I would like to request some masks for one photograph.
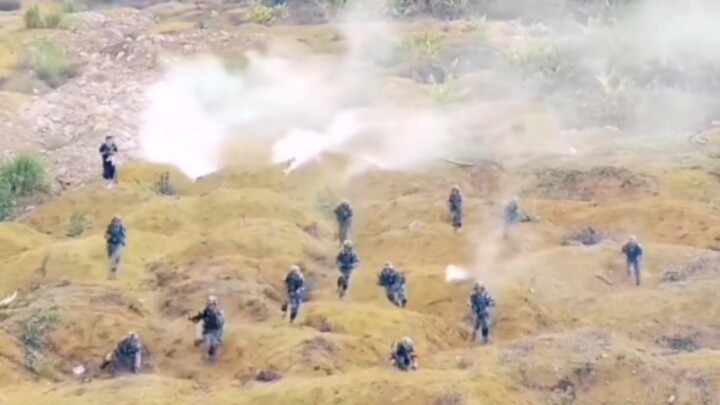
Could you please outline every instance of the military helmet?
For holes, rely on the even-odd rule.
[[[300,272],[300,270],[299,266],[295,265],[292,265],[290,269],[291,272]]]
[[[139,334],[135,331],[129,331],[127,335],[127,337],[137,339],[139,338]]]
[[[413,342],[411,338],[406,336],[402,338],[401,343],[408,346],[413,346],[414,343]]]
[[[217,297],[213,295],[211,295],[207,297],[207,303],[210,304],[217,304]]]
[[[451,190],[456,191],[460,191],[460,189],[459,185],[455,184],[457,185],[453,185],[451,188]]]
[[[384,265],[384,267],[389,268],[393,268],[393,266],[391,262],[385,262]]]
[[[353,245],[352,241],[350,240],[346,240],[344,241],[343,242],[343,247],[352,247]]]
[[[484,286],[480,282],[476,282],[473,287],[474,291],[480,291],[484,290]]]
[[[631,235],[629,238],[629,241],[634,242],[638,241],[637,240],[637,237],[635,235]]]

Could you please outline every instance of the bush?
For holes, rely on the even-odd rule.
[[[86,214],[79,212],[75,212],[70,218],[69,222],[69,226],[67,234],[68,237],[74,237],[82,235],[89,227],[89,221]]]
[[[13,199],[13,195],[9,183],[4,179],[0,177],[0,221],[5,220],[9,215],[10,209],[12,205]]]
[[[46,186],[47,175],[44,163],[38,155],[27,153],[18,155],[9,162],[0,166],[0,182],[6,183],[9,188],[10,192],[13,196],[23,196],[45,190]]]
[[[77,75],[76,67],[68,57],[64,49],[54,43],[47,41],[40,41],[31,48],[28,63],[30,68],[37,74],[38,78],[52,88],[56,88]]]
[[[255,0],[250,5],[247,11],[249,20],[254,23],[264,25],[270,25],[279,17],[286,15],[286,5],[278,6],[272,6],[272,7],[264,5],[261,1]]]
[[[38,5],[34,5],[25,11],[24,16],[24,21],[26,29],[43,29],[56,28],[62,25],[63,19],[65,13],[71,13],[77,11],[76,7],[71,3],[67,3],[60,12],[52,12],[45,14],[42,12]]]

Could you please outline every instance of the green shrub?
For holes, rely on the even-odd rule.
[[[26,29],[43,29],[56,28],[61,26],[63,22],[65,14],[77,12],[78,8],[72,3],[66,3],[60,12],[55,12],[43,13],[38,5],[34,5],[26,10],[23,17]]]
[[[68,237],[74,237],[82,235],[85,231],[89,228],[90,224],[89,220],[86,214],[79,212],[75,212],[70,218],[69,222],[69,226],[67,234]]]
[[[7,219],[9,215],[13,200],[13,195],[9,183],[4,179],[0,177],[0,221]]]
[[[52,88],[56,88],[77,75],[77,70],[75,65],[68,57],[64,49],[54,43],[47,41],[38,41],[30,50],[28,62],[29,66],[37,75],[39,79],[43,81]]]
[[[250,21],[257,24],[266,25],[271,25],[276,19],[285,15],[287,10],[285,5],[277,6],[272,6],[272,7],[264,5],[261,1],[255,0],[250,5],[247,11],[247,14]]]
[[[38,155],[29,153],[23,153],[16,156],[11,161],[0,166],[0,179],[8,185],[11,193],[15,196],[22,196],[46,190],[46,185],[47,175],[44,163]]]
[[[44,27],[44,23],[42,13],[37,5],[34,5],[25,11],[24,16],[24,21],[26,29],[36,29]]]

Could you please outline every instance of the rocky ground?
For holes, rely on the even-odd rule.
[[[526,140],[531,157],[464,167],[441,162],[419,171],[369,172],[350,185],[335,176],[347,163],[343,156],[332,156],[286,177],[277,166],[230,166],[195,183],[173,168],[137,161],[137,132],[147,86],[157,80],[174,56],[211,52],[232,60],[270,39],[291,38],[319,54],[332,54],[347,45],[322,21],[324,10],[300,2],[270,28],[248,23],[247,4],[200,3],[165,3],[146,8],[98,9],[72,14],[59,29],[26,30],[17,11],[1,16],[0,65],[0,149],[8,156],[23,150],[42,151],[60,193],[10,222],[0,223],[0,297],[18,290],[18,298],[0,312],[0,404],[77,404],[107,402],[129,404],[287,404],[715,404],[720,402],[720,307],[714,295],[720,285],[717,149],[711,129],[699,144],[682,137],[649,142],[635,131],[598,126],[573,129],[536,100],[512,100],[485,67],[470,62],[457,80],[475,95],[506,98],[479,111],[468,102],[468,128],[497,128],[498,142],[508,133]],[[362,263],[345,302],[335,296],[333,203],[348,196],[356,211],[355,241]],[[487,285],[499,304],[492,346],[470,343],[466,301],[473,281],[446,283],[444,270],[449,263],[464,266]],[[209,292],[218,296],[229,318],[229,328],[219,364],[208,365],[192,343],[196,331],[185,317],[201,307]],[[390,101],[421,106],[447,100],[422,81],[432,64],[393,62],[380,75]],[[64,46],[77,66],[74,76],[52,89],[23,60],[23,51],[48,38]],[[114,378],[98,370],[99,359],[130,329],[138,330],[147,348],[143,374]],[[130,231],[130,243],[122,276],[117,281],[107,280],[102,232],[113,213],[121,213]],[[311,294],[295,326],[281,319],[282,277],[294,262],[305,268]],[[107,134],[115,135],[126,152],[118,189],[107,191],[96,178],[98,142]],[[377,272],[388,259],[408,273],[409,308],[393,308],[376,283]],[[630,233],[638,236],[648,252],[643,286],[635,287],[627,279],[619,247]],[[415,33],[433,27],[461,45],[477,28],[478,20],[443,21],[422,19],[397,25]],[[390,343],[406,334],[414,338],[420,355],[420,371],[402,374],[388,365]],[[513,191],[536,221],[521,224],[506,242],[498,233],[500,205]],[[446,217],[445,198],[454,182],[464,188],[469,222],[461,234],[454,235]],[[487,34],[497,46],[511,46],[522,25],[517,22],[489,22]],[[569,139],[581,153],[559,156],[532,150]],[[174,195],[159,195],[155,182],[164,171],[170,171]],[[582,244],[588,228],[593,228],[602,241],[589,247]],[[71,371],[82,364],[88,371],[79,378]]]

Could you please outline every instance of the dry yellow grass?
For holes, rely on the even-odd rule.
[[[713,201],[720,197],[715,178],[704,168],[694,169],[644,155],[585,159],[573,168],[552,162],[578,179],[572,189],[592,195],[593,202],[558,200],[535,177],[543,167],[528,165],[506,175],[507,182],[524,186],[523,205],[542,218],[540,222],[520,225],[508,242],[499,237],[497,195],[479,186],[477,174],[450,167],[415,173],[369,173],[348,187],[337,180],[337,170],[348,162],[341,156],[329,156],[323,162],[286,177],[278,168],[263,167],[270,148],[263,144],[240,142],[228,148],[228,162],[234,149],[256,151],[256,159],[193,182],[171,167],[141,163],[128,164],[121,170],[119,187],[108,192],[97,181],[40,206],[14,223],[0,224],[0,298],[20,288],[20,296],[7,310],[0,310],[0,404],[234,404],[416,404],[421,405],[630,404],[700,404],[717,402],[720,379],[720,334],[717,330],[720,261],[712,250],[720,247],[719,215]],[[466,300],[473,282],[446,283],[444,269],[449,264],[467,265],[496,297],[498,305],[493,344],[485,347],[470,342]],[[335,227],[331,210],[342,196],[351,199],[356,213],[355,242],[362,262],[345,301],[335,295]],[[619,251],[621,239],[590,247],[560,246],[566,233],[589,226],[640,237],[648,253],[642,288],[630,285]],[[217,295],[228,316],[228,330],[218,364],[208,365],[192,342],[196,331],[185,317],[201,307],[207,294]],[[495,104],[482,118],[506,122],[508,116],[534,130],[522,132],[528,145],[549,144],[562,136],[558,121],[536,103],[508,102]],[[140,375],[111,379],[96,370],[101,357],[130,329],[139,331],[150,354],[151,366]],[[323,53],[339,52],[343,45],[330,27],[240,27],[236,30],[294,40],[287,52],[310,49]],[[47,336],[39,377],[26,369],[22,325],[38,310],[54,310],[60,319]],[[291,326],[280,315],[284,274],[295,262],[306,268],[311,297],[301,310],[297,324]],[[118,212],[129,228],[129,244],[119,281],[108,280],[103,235],[109,219]],[[378,270],[386,260],[407,271],[410,303],[405,310],[393,307],[376,284]],[[421,370],[403,374],[388,365],[390,343],[407,334],[417,342]],[[467,195],[467,228],[456,236],[449,226],[445,207],[448,188],[458,183]],[[380,97],[413,99],[408,104],[427,105],[430,101],[419,86],[406,79],[388,79]],[[649,176],[648,184],[629,189],[612,175],[583,172],[597,166],[616,166]],[[702,255],[710,259],[686,280],[670,284],[661,278],[666,268],[681,268]],[[79,237],[66,236],[73,213],[85,214],[90,227]],[[194,29],[194,23],[170,21],[154,26],[152,33],[168,33]],[[155,181],[167,171],[178,195],[162,196],[154,191]],[[177,17],[194,7],[174,3],[152,8],[157,15]],[[493,77],[479,74],[461,85],[492,93]],[[70,373],[79,363],[88,367],[94,380],[82,383]],[[272,370],[283,376],[278,382],[253,381],[260,370]],[[473,29],[450,24],[444,32],[473,36]],[[14,56],[0,55],[0,72]],[[426,30],[421,21],[410,29]],[[468,120],[478,111],[467,109]]]
[[[480,257],[477,273],[496,296],[499,306],[494,345],[482,348],[469,343],[465,303],[470,284],[445,284],[443,270],[448,263],[473,263],[476,256],[476,234],[487,221],[481,196],[474,192],[469,174],[450,169],[434,173],[369,175],[359,181],[363,193],[332,186],[327,190],[307,186],[331,168],[316,167],[286,178],[271,169],[230,169],[194,184],[173,171],[182,193],[165,198],[151,192],[153,180],[168,168],[136,163],[123,172],[123,185],[109,192],[93,184],[39,208],[20,222],[1,227],[3,294],[22,286],[21,298],[13,306],[0,336],[2,400],[15,404],[34,404],[44,400],[59,404],[110,402],[121,396],[126,403],[156,404],[211,402],[215,404],[346,404],[437,404],[461,398],[464,404],[503,404],[563,403],[573,396],[578,404],[616,403],[659,404],[674,396],[683,404],[696,404],[716,394],[712,386],[718,383],[720,335],[711,329],[720,312],[714,296],[720,283],[714,261],[679,287],[660,280],[664,265],[681,265],[708,252],[702,249],[714,236],[713,229],[683,237],[681,230],[712,221],[716,214],[695,203],[655,197],[628,203],[617,197],[597,206],[540,199],[529,202],[545,220],[523,226],[508,243],[485,237],[485,243],[498,244],[498,257]],[[597,224],[634,229],[647,240],[648,259],[645,286],[636,289],[627,282],[616,242],[592,247],[560,247],[559,238],[577,224]],[[65,374],[74,364],[93,364],[130,328],[138,329],[152,354],[152,369],[140,376],[81,384]],[[335,298],[332,259],[336,248],[331,214],[318,201],[345,195],[353,199],[358,219],[356,241],[362,262],[345,302]],[[22,344],[11,338],[33,310],[57,306],[61,321],[49,336],[54,349],[47,351],[44,374],[67,382],[59,384],[31,382],[22,367]],[[203,364],[200,352],[192,347],[193,327],[183,318],[200,307],[208,292],[218,295],[229,316],[229,328],[219,364]],[[278,316],[283,275],[291,263],[301,263],[310,271],[313,299],[303,307],[298,325],[289,325]],[[117,282],[107,281],[101,233],[114,212],[121,213],[130,229],[125,271]],[[375,283],[377,269],[387,259],[408,270],[410,303],[405,311],[391,306]],[[444,214],[444,198],[450,182],[463,184],[470,202],[469,230],[453,236]],[[421,370],[407,375],[391,369],[386,361],[391,341],[405,335],[413,336],[419,348]],[[94,227],[80,238],[69,239],[63,235],[71,211],[86,211]],[[671,338],[686,338],[706,354],[668,355]],[[274,383],[252,382],[257,371],[270,369],[284,376]],[[660,181],[675,183],[683,171],[672,171]],[[608,287],[595,276],[602,273],[615,283]],[[424,221],[424,229],[408,229],[412,221]],[[659,389],[647,390],[647,380]],[[26,288],[40,282],[39,290]]]
[[[197,24],[193,22],[187,21],[165,21],[160,23],[159,23],[148,30],[147,34],[171,34],[183,32],[192,30],[196,28]]]

